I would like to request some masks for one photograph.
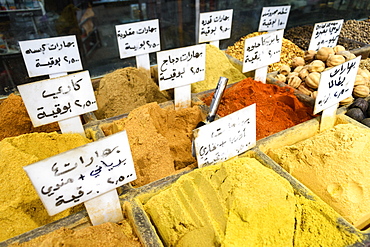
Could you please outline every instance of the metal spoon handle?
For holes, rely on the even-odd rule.
[[[227,84],[228,80],[228,78],[222,77],[220,77],[216,88],[210,105],[210,110],[208,115],[206,119],[207,122],[211,122],[215,119],[216,113],[218,109],[222,96]]]

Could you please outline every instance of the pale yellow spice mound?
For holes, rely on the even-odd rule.
[[[211,166],[195,170],[181,177],[169,187],[155,195],[144,204],[144,208],[150,217],[166,246],[200,246],[204,247],[219,246],[249,246],[253,247],[300,246],[348,246],[363,240],[363,236],[354,229],[347,229],[348,226],[340,226],[337,222],[339,216],[335,211],[320,200],[313,201],[296,194],[289,182],[270,169],[264,166],[255,159],[243,157],[235,159]]]
[[[227,84],[231,84],[237,82],[239,82],[247,77],[240,71],[231,64],[225,53],[215,46],[207,44],[206,47],[206,61],[205,80],[197,82],[191,84],[191,89],[193,93],[197,93],[205,91],[216,88],[218,81],[221,76],[229,79]]]
[[[112,72],[104,76],[99,83],[99,87],[96,91],[96,97],[98,108],[98,110],[94,112],[98,119],[103,119],[112,117],[118,115],[127,113],[136,108],[151,102],[161,103],[170,100],[169,94],[165,91],[160,91],[158,86],[150,76],[150,72],[143,68],[126,67]]]
[[[333,128],[318,134],[313,137],[293,145],[271,150],[268,153],[273,159],[296,178],[304,184],[331,206],[350,223],[354,224],[361,218],[369,213],[370,205],[370,177],[368,173],[370,165],[370,130],[367,128],[363,128],[350,124],[339,124]]]
[[[116,223],[104,223],[100,225],[87,227],[79,230],[73,230],[66,228],[62,228],[55,231],[32,240],[21,244],[14,244],[9,246],[14,247],[19,246],[22,247],[49,247],[53,246],[78,247],[102,247],[100,246],[109,247],[117,247],[121,246],[140,247],[142,246],[139,240],[136,236],[132,228],[127,220]]]
[[[5,138],[0,143],[0,234],[0,241],[2,241],[56,220],[82,209],[82,207],[77,207],[66,210],[52,217],[48,215],[31,182],[22,167],[76,147],[89,143],[90,141],[78,134],[60,134],[53,132],[51,133],[34,133],[21,135],[17,137]]]

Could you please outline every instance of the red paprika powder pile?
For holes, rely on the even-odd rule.
[[[247,78],[226,89],[220,103],[217,113],[221,117],[225,116],[254,103],[256,103],[257,140],[261,139],[291,127],[308,120],[314,117],[312,108],[304,105],[294,94],[293,89],[286,87],[280,87],[276,85],[269,84],[265,84],[259,81],[256,81],[251,78]],[[213,93],[202,100],[208,105],[210,105],[213,95]]]

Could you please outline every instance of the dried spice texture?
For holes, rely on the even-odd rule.
[[[200,121],[204,121],[205,115],[198,106],[176,110],[168,108],[164,109],[154,102],[146,105],[139,107],[130,112],[127,118],[115,121],[110,130],[102,126],[102,128],[106,134],[119,132],[126,129],[128,137],[136,171],[137,179],[131,183],[135,186],[141,186],[173,174],[184,168],[191,166],[192,167],[196,166],[196,161],[191,152],[192,135],[192,131]]]
[[[34,133],[21,135],[17,137],[6,138],[0,142],[0,233],[0,241],[2,241],[54,221],[82,209],[82,206],[71,208],[51,217],[49,216],[26,173],[22,168],[25,166],[85,144],[89,143],[90,141],[78,134],[59,134],[53,132],[51,133]]]
[[[22,99],[19,95],[12,94],[0,104],[0,141],[8,137],[13,137],[18,136],[24,134],[36,132],[49,132],[58,131],[59,127],[58,123],[53,123],[38,127],[34,128],[27,112],[26,108]]]
[[[274,160],[295,177],[309,188],[323,200],[330,205],[350,223],[354,224],[369,213],[370,201],[370,179],[367,173],[370,166],[369,149],[370,151],[370,130],[367,128],[361,128],[351,124],[340,124],[329,130],[319,133],[313,137],[293,145],[271,150],[268,153]]]
[[[291,62],[294,57],[303,57],[305,52],[291,41],[287,39],[283,38],[282,45],[280,61],[269,65],[268,70],[269,72],[276,71],[283,65],[291,65]],[[227,48],[226,53],[235,58],[241,61],[243,61],[244,57],[244,43],[246,39],[267,33],[265,32],[254,32],[240,38],[237,42]]]
[[[252,104],[256,102],[257,140],[258,140],[291,127],[313,118],[313,109],[304,105],[293,93],[293,89],[286,87],[280,87],[275,85],[262,83],[251,78],[247,78],[226,89],[223,95],[217,114],[223,117]],[[208,105],[210,105],[213,95],[212,94],[202,100]]]
[[[136,108],[151,102],[161,103],[170,100],[170,98],[166,91],[159,91],[158,85],[151,79],[149,71],[142,68],[126,67],[112,72],[106,75],[100,80],[98,89],[96,91],[96,97],[98,106],[98,110],[94,112],[98,119],[103,119],[112,117],[118,115],[127,113]]]
[[[142,245],[136,236],[131,226],[127,220],[116,223],[110,223],[110,222],[95,226],[92,226],[77,230],[74,230],[66,228],[62,228],[46,235],[41,236],[28,242],[10,245],[10,247],[23,247],[56,246],[66,246],[83,247],[87,246],[92,247],[98,247],[102,246],[107,247],[118,247],[120,246],[141,247]]]
[[[221,76],[228,78],[228,83],[231,84],[239,81],[247,77],[240,71],[231,64],[225,53],[215,46],[207,44],[206,47],[206,61],[205,80],[197,82],[191,84],[192,92],[197,93],[205,91],[216,88],[218,81]]]
[[[339,215],[331,208],[323,202],[318,200],[314,201],[295,194],[294,190],[290,183],[272,170],[264,166],[255,159],[243,157],[195,170],[182,176],[170,186],[154,195],[145,203],[144,208],[155,225],[166,246],[202,246],[206,247],[217,246],[262,246],[293,246],[298,247],[319,246],[349,246],[364,239],[359,232],[349,230],[343,225],[338,224]]]

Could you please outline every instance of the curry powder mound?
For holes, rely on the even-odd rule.
[[[0,233],[0,241],[2,241],[59,219],[82,209],[82,205],[64,211],[54,216],[50,217],[47,212],[37,194],[32,184],[23,168],[25,166],[85,144],[90,142],[88,139],[78,134],[60,134],[54,132],[50,133],[34,133],[26,134],[15,137],[6,138],[0,142]]]

